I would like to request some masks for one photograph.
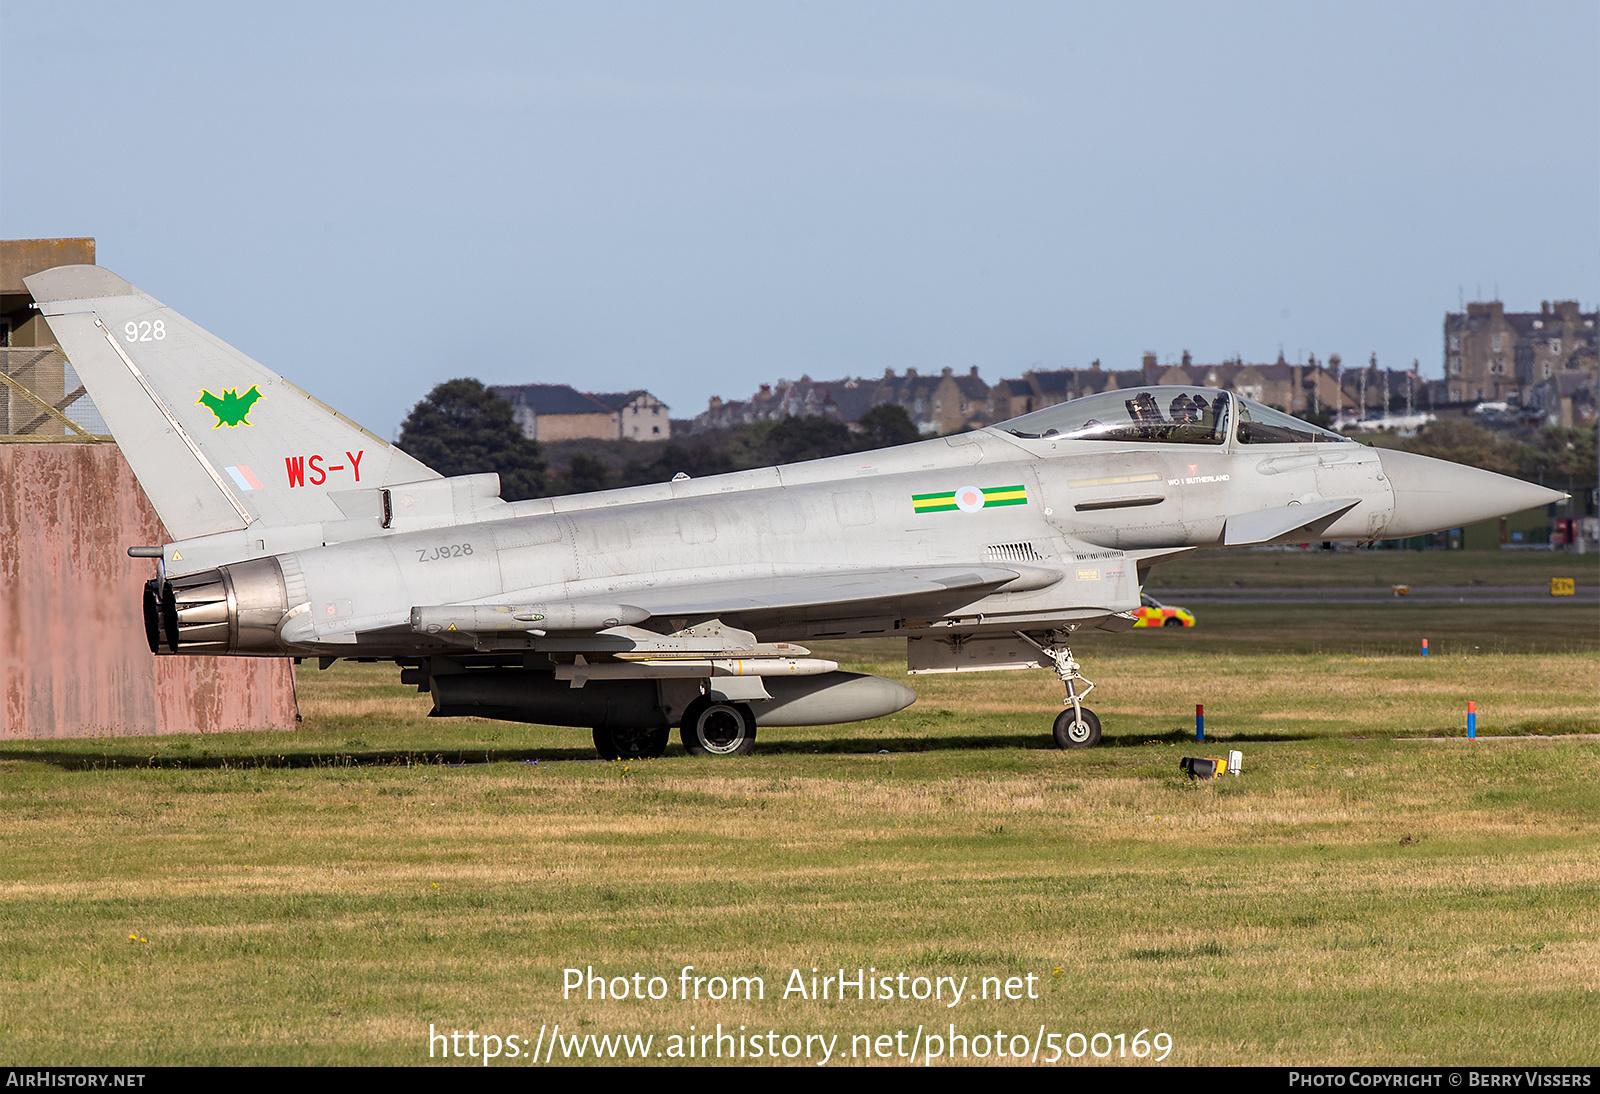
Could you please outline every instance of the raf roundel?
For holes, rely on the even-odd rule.
[[[954,493],[954,501],[957,508],[963,512],[972,513],[982,510],[985,505],[985,496],[983,491],[973,486],[961,486]]]

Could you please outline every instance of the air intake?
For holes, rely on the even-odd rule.
[[[1044,561],[1046,556],[1037,551],[1032,543],[1023,542],[1009,544],[991,545],[986,548],[988,558],[995,561],[1016,562],[1027,562]]]

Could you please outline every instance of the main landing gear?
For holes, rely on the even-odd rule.
[[[595,728],[592,733],[596,749],[602,760],[633,760],[658,758],[664,754],[670,737],[670,726],[646,728],[620,729]]]
[[[702,697],[689,704],[680,726],[680,736],[685,749],[691,755],[741,756],[750,754],[753,749],[756,733],[755,713],[745,704]]]
[[[685,749],[690,755],[743,756],[752,752],[756,734],[756,717],[749,705],[701,697],[688,705],[678,729]],[[658,758],[664,754],[671,735],[671,726],[645,728],[595,728],[592,733],[596,749],[602,760],[634,760]]]
[[[1095,747],[1101,740],[1100,721],[1093,711],[1082,705],[1082,701],[1096,686],[1081,675],[1079,668],[1064,640],[1070,632],[1051,632],[1049,645],[1042,644],[1021,631],[1016,631],[1017,636],[1036,648],[1051,661],[1058,676],[1066,687],[1067,695],[1063,702],[1066,707],[1054,720],[1053,737],[1059,748],[1076,749]]]

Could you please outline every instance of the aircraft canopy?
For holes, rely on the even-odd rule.
[[[1139,441],[1220,445],[1226,440],[1232,417],[1239,444],[1354,443],[1350,439],[1254,401],[1214,389],[1179,386],[1156,386],[1113,390],[1057,404],[999,424],[997,428],[1022,439]]]
[[[1222,444],[1227,435],[1228,397],[1226,392],[1196,387],[1162,386],[1113,390],[1051,406],[1000,424],[997,428],[1023,439],[1101,440],[1207,444]]]
[[[1236,397],[1239,407],[1237,431],[1239,442],[1244,444],[1287,443],[1297,444],[1338,442],[1355,443],[1351,438],[1323,429],[1303,420],[1253,401]]]

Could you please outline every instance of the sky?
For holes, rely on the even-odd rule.
[[[111,4],[0,2],[0,237],[95,236],[99,263],[387,438],[434,384],[464,375],[492,383],[569,383],[585,391],[647,389],[690,418],[713,396],[745,398],[763,381],[977,367],[990,384],[1034,368],[1135,368],[1146,350],[1166,361],[1326,357],[1441,373],[1443,313],[1478,297],[1533,311],[1543,300],[1600,298],[1600,3],[1343,3],[1339,4],[789,3]]]

